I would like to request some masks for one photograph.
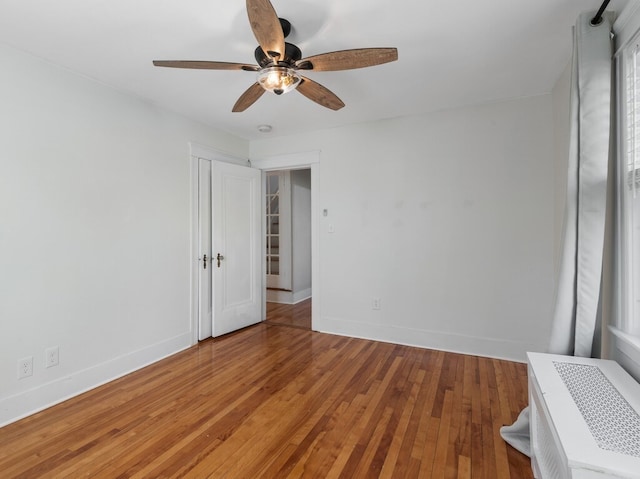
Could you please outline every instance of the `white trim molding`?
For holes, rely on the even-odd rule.
[[[612,345],[610,349],[612,358],[622,366],[633,377],[640,382],[640,339],[621,330],[614,326],[609,326],[609,330],[612,334],[610,336]]]
[[[15,395],[0,399],[0,427],[36,413],[138,370],[188,348],[191,346],[189,332],[135,351],[131,352],[59,378],[26,391],[21,392]]]
[[[311,309],[312,323],[312,330],[319,330],[321,321],[320,306],[321,302],[320,293],[320,246],[319,235],[320,207],[320,150],[294,153],[250,160],[253,167],[258,168],[264,171],[282,169],[294,169],[311,168],[311,222],[312,278],[312,293],[313,300]],[[267,247],[263,245],[263,252]]]
[[[263,170],[288,169],[304,168],[320,162],[320,150],[312,150],[312,151],[302,152],[283,155],[279,155],[260,159],[251,159],[251,163],[253,167]]]
[[[385,324],[374,324],[362,321],[354,321],[333,317],[323,317],[317,331],[344,336],[416,347],[506,360],[524,363],[526,359],[524,351],[533,351],[537,349],[537,345],[531,342],[506,340],[497,338],[481,337],[431,330],[421,329]]]
[[[616,19],[613,25],[613,31],[615,35],[615,46],[616,54],[630,42],[640,28],[640,2],[636,1],[630,1],[625,6]]]
[[[312,288],[308,288],[294,293],[290,291],[270,290],[268,288],[266,298],[268,302],[273,302],[283,304],[296,304],[312,297]]]
[[[251,166],[250,162],[248,158],[240,158],[229,153],[221,151],[211,147],[199,144],[195,142],[189,142],[190,157],[195,158],[200,158],[209,160],[213,160],[236,164],[243,166]]]

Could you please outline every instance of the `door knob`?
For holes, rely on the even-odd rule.
[[[216,258],[217,260],[217,265],[220,269],[221,261],[224,260],[224,256],[219,253],[218,253]]]
[[[207,256],[208,255],[204,254],[203,259],[203,266],[205,270],[207,267]]]

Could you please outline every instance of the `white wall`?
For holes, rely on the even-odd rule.
[[[189,140],[240,156],[250,156],[247,142],[190,121],[0,45],[3,68],[0,108],[0,425],[189,346],[192,337],[189,306]],[[321,149],[319,205],[330,213],[320,221],[320,316],[315,323],[319,330],[435,348],[523,360],[525,350],[543,350],[547,343],[552,298],[554,233],[552,95],[346,127],[251,143],[252,158]],[[17,380],[17,360],[27,356],[34,356],[34,376]],[[52,346],[60,347],[60,366],[44,369],[44,350]],[[370,309],[373,296],[382,298],[380,311]]]
[[[292,243],[292,289],[293,301],[297,302],[311,296],[311,174],[310,169],[292,170],[290,174],[291,182],[291,209]]]
[[[191,345],[189,278],[190,216],[190,174],[188,141],[194,141],[242,156],[248,156],[248,144],[243,140],[213,130],[0,45],[2,69],[0,99],[0,425]],[[34,357],[34,376],[17,380],[17,360],[27,356]],[[44,351],[50,346],[59,346],[60,366],[44,369]]]
[[[251,158],[256,159],[299,151],[320,150],[320,209],[328,209],[328,217],[321,216],[320,259],[320,317],[314,319],[314,328],[324,331],[481,355],[524,360],[526,350],[545,350],[549,333],[553,290],[554,210],[554,164],[553,111],[551,95],[467,108],[251,142]],[[372,297],[381,298],[381,310],[372,311]],[[327,232],[331,223],[336,232]]]

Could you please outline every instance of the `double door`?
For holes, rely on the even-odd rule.
[[[199,159],[198,229],[199,257],[198,291],[199,317],[198,336],[200,340],[211,336],[216,337],[262,321],[262,300],[261,175],[261,170],[213,160]]]

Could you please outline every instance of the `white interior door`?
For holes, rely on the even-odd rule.
[[[212,295],[211,226],[211,160],[199,159],[198,170],[198,254],[199,261],[198,296],[198,316],[199,320],[198,339],[202,340],[212,336]]]
[[[213,283],[213,336],[219,336],[261,321],[262,301],[262,257],[261,174],[259,170],[228,163],[212,161],[212,195],[212,256],[211,267]]]

